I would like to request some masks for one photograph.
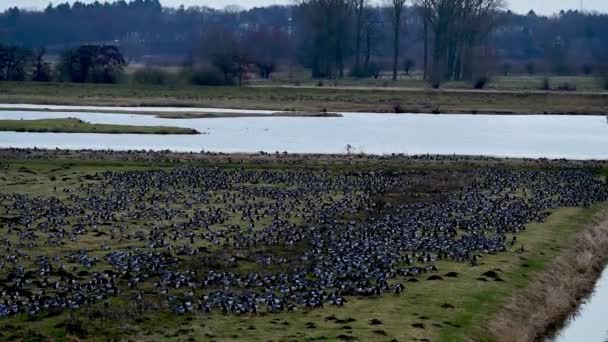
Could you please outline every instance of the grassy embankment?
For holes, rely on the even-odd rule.
[[[545,335],[555,333],[567,319],[571,315],[575,312],[584,298],[590,294],[606,266],[608,259],[608,212],[604,211],[604,215],[599,216],[591,228],[578,235],[573,248],[561,255],[544,271],[534,281],[526,290],[513,296],[491,324],[492,330],[498,341],[536,341],[542,339]]]
[[[487,90],[510,91],[516,90],[523,91],[533,91],[544,90],[547,85],[549,90],[558,90],[568,85],[570,91],[593,92],[606,90],[604,81],[601,77],[580,75],[574,76],[540,75],[523,75],[491,76],[483,88]],[[392,81],[392,72],[382,73],[379,78],[355,78],[347,77],[338,81],[338,85],[343,86],[388,87],[411,88],[422,88],[429,87],[429,83],[423,80],[423,73],[410,74],[400,73],[397,81]],[[252,80],[251,83],[257,85],[291,85],[298,84],[302,86],[319,86],[320,79],[312,79],[309,70],[301,70],[290,77],[289,73],[281,72],[275,73],[271,81],[263,80]],[[473,82],[461,81],[446,81],[440,87],[444,89],[473,89]],[[324,86],[334,86],[334,81],[321,81]]]
[[[353,299],[344,307],[282,314],[235,317],[216,314],[209,316],[186,315],[176,316],[166,313],[154,313],[138,316],[129,312],[134,310],[123,297],[113,301],[122,308],[103,318],[92,320],[82,319],[82,328],[88,336],[98,336],[96,340],[133,338],[137,340],[182,340],[186,339],[228,341],[238,339],[252,341],[320,339],[356,338],[362,341],[388,340],[408,341],[416,339],[428,339],[432,341],[460,341],[472,338],[480,340],[493,339],[488,325],[510,296],[525,289],[537,275],[546,270],[553,260],[573,245],[577,235],[587,227],[596,215],[607,208],[607,204],[599,204],[589,209],[564,208],[556,210],[546,223],[529,225],[527,230],[518,236],[518,244],[505,253],[483,257],[479,266],[449,262],[442,262],[437,265],[439,269],[457,272],[459,278],[445,278],[441,281],[422,281],[408,284],[405,292],[400,298],[389,295],[375,299]],[[166,164],[153,165],[141,162],[116,163],[109,161],[13,161],[3,160],[4,169],[0,181],[4,193],[27,193],[39,196],[62,195],[64,189],[76,189],[81,182],[95,182],[85,177],[106,170],[118,171],[132,169],[167,167]],[[23,316],[0,321],[0,338],[50,336],[57,340],[67,339],[65,325],[70,314],[66,314],[30,320]],[[65,246],[70,249],[88,248],[94,252],[100,246],[84,241],[85,245]],[[258,163],[250,165],[240,163],[238,167],[263,167]],[[75,317],[86,317],[84,310],[75,313]],[[348,171],[348,166],[340,165],[339,172]],[[382,168],[381,164],[370,164],[369,168]],[[523,244],[526,252],[515,253]]]
[[[608,263],[608,210],[604,210],[595,217],[590,227],[577,235],[575,241],[567,252],[561,254],[524,290],[513,295],[499,313],[491,322],[490,326],[497,341],[532,341],[541,340],[546,334],[550,336],[558,332],[562,325],[577,309],[582,301],[591,294],[594,287]],[[603,178],[608,177],[608,168],[600,169],[600,173]]]
[[[17,103],[73,105],[132,106],[161,106],[202,107],[307,112],[311,113],[352,111],[358,112],[450,113],[527,114],[608,114],[608,93],[592,92],[573,92],[518,90],[491,90],[477,91],[462,89],[450,89],[434,90],[422,88],[346,87],[339,88],[280,86],[243,87],[146,86],[140,85],[120,84],[116,85],[7,83],[0,84],[0,103]]]
[[[515,90],[524,91],[532,91],[543,90],[548,86],[548,90],[558,90],[565,87],[571,91],[594,92],[607,90],[604,78],[597,75],[553,75],[539,73],[541,74],[522,74],[494,75],[490,77],[483,88],[488,90],[511,91]],[[362,78],[346,77],[337,81],[337,86],[344,86],[384,88],[388,87],[403,88],[429,88],[429,83],[423,80],[423,73],[419,70],[408,74],[399,70],[397,82],[392,80],[392,71],[381,72],[378,78]],[[271,79],[254,78],[247,81],[250,85],[261,86],[277,86],[296,85],[304,87],[317,87],[321,84],[325,87],[331,87],[336,85],[335,80],[327,80],[313,79],[309,69],[296,67],[289,70],[279,70],[273,73]],[[188,84],[188,80],[180,76],[181,68],[177,66],[159,66],[153,68],[167,76],[163,84],[172,86]],[[446,81],[440,87],[444,89],[473,89],[473,81]],[[136,71],[146,69],[145,65],[130,64],[126,69],[125,82],[137,84],[132,76]]]
[[[66,118],[64,119],[19,120],[0,120],[0,131],[26,132],[43,133],[87,133],[110,134],[156,134],[167,135],[171,134],[180,135],[186,135],[201,134],[193,129],[176,127],[148,126],[115,125],[109,124],[91,124],[75,118]]]

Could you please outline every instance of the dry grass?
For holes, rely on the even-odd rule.
[[[572,313],[576,311],[581,301],[590,293],[598,279],[608,259],[608,211],[604,211],[598,215],[592,227],[579,235],[576,241],[576,245],[563,255],[557,258],[547,270],[538,275],[536,279],[523,292],[509,300],[504,308],[490,324],[490,329],[493,333],[496,341],[537,341],[555,331]]]
[[[58,118],[56,119],[18,120],[0,120],[0,131],[22,132],[45,133],[87,133],[110,134],[159,134],[164,135],[171,134],[185,135],[201,134],[197,131],[189,128],[158,126],[139,126],[123,125],[101,124],[92,124],[76,118]]]
[[[46,84],[3,82],[0,86],[0,102],[7,103],[108,106],[161,106],[273,110],[279,112],[289,111],[317,113],[324,112],[435,113],[506,114],[608,114],[608,92],[576,92],[517,90],[490,90],[450,89],[433,90],[421,87],[416,88],[342,87],[331,88],[282,86],[244,87],[205,87],[183,86],[178,87],[131,85],[122,84],[112,85],[52,83]]]

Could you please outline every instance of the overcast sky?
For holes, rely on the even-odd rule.
[[[523,13],[527,12],[531,9],[539,13],[548,14],[558,12],[562,9],[578,9],[580,5],[580,0],[507,0],[509,6],[513,11]],[[284,4],[294,2],[291,0],[160,0],[166,6],[178,6],[182,4],[186,6],[196,5],[222,8],[228,5],[235,4],[244,7],[262,6],[276,4]],[[12,6],[31,8],[44,8],[49,2],[49,0],[0,0],[0,11]],[[608,0],[583,0],[585,10],[595,10],[603,12],[608,12]],[[67,0],[53,0],[55,4],[64,2]],[[80,0],[84,2],[92,2],[95,0]],[[379,2],[384,0],[371,0]]]

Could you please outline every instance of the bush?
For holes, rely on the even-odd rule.
[[[550,79],[548,77],[544,77],[541,83],[541,87],[540,88],[541,90],[545,90],[547,91],[551,89],[550,84]]]
[[[349,70],[349,76],[355,78],[364,78],[369,76],[366,76],[365,71],[363,67],[353,67],[353,68]]]
[[[34,71],[32,75],[32,81],[35,82],[50,82],[52,78],[52,72],[51,68],[49,64],[44,64],[44,65]]]
[[[413,59],[409,58],[408,58],[404,60],[403,67],[406,74],[407,75],[409,76],[411,71],[416,65],[415,61]]]
[[[145,67],[134,72],[133,77],[133,81],[138,84],[161,85],[166,85],[172,83],[172,79],[171,74],[159,68]]]
[[[222,86],[233,85],[233,83],[226,80],[224,76],[218,69],[206,67],[192,70],[189,75],[189,82],[194,85],[205,86]]]
[[[393,110],[395,114],[399,114],[404,113],[404,110],[400,103],[397,103],[393,105]]]
[[[593,72],[593,65],[589,64],[585,64],[582,66],[582,70],[583,74],[588,76],[592,74]]]
[[[366,67],[362,66],[358,68],[354,68],[349,71],[349,76],[356,78],[368,78],[372,77],[376,79],[378,79],[380,75],[380,68],[377,64],[373,63],[371,63]]]
[[[536,66],[534,62],[529,62],[526,66],[526,70],[529,75],[533,75],[536,74]]]
[[[431,87],[434,89],[439,89],[441,86],[441,81],[437,80],[433,80],[431,83]]]
[[[485,76],[481,76],[476,79],[473,85],[474,89],[484,89],[487,84],[489,81],[489,77]]]
[[[368,71],[371,76],[376,79],[380,78],[381,68],[378,64],[373,63],[371,63],[368,68]]]
[[[576,85],[569,82],[564,82],[558,85],[558,90],[563,91],[576,91],[577,89]]]

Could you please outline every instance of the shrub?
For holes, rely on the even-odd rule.
[[[406,74],[407,75],[409,76],[411,71],[416,65],[415,61],[413,59],[409,58],[408,58],[404,60],[403,64],[403,68]]]
[[[43,65],[38,69],[34,70],[34,71],[31,78],[33,82],[50,82],[52,78],[52,71],[50,65],[51,64],[46,63]]]
[[[122,80],[124,69],[127,63],[117,46],[107,45],[83,45],[78,48],[66,50],[62,55],[59,63],[56,69],[60,76],[58,79],[78,83],[90,82],[97,83],[116,83]]]
[[[576,85],[569,82],[564,82],[558,85],[558,90],[563,91],[576,91],[577,89]]]
[[[356,78],[367,78],[372,77],[376,79],[379,78],[380,74],[380,68],[377,64],[373,63],[370,63],[367,67],[363,66],[362,66],[358,68],[352,68],[349,72],[349,76]]]
[[[381,67],[377,64],[373,63],[371,63],[368,68],[368,71],[373,78],[378,79],[380,76],[381,71]]]
[[[526,70],[529,75],[534,75],[536,72],[536,66],[534,62],[529,62],[526,66]]]
[[[485,76],[481,76],[476,79],[473,85],[474,89],[484,89],[487,84],[489,81],[489,77]]]
[[[71,317],[68,319],[59,323],[59,324],[55,325],[55,328],[64,329],[67,334],[76,336],[81,337],[87,336],[87,331],[85,328],[83,321],[75,318],[70,315]]]
[[[550,79],[548,77],[544,77],[541,83],[541,90],[545,90],[547,91],[551,89],[550,86]]]
[[[232,82],[228,82],[220,71],[214,68],[207,67],[191,70],[189,76],[189,82],[194,85],[207,86],[221,86],[232,85]]]
[[[355,78],[361,78],[368,77],[367,75],[366,77],[365,71],[363,67],[353,67],[353,68],[349,70],[349,76]]]
[[[593,66],[590,64],[584,64],[582,67],[582,71],[584,75],[591,75],[593,72]]]
[[[404,110],[400,103],[397,103],[393,105],[393,109],[394,113],[399,114],[404,113]]]
[[[139,84],[162,85],[166,85],[171,83],[172,79],[171,75],[167,72],[159,68],[145,67],[134,72],[133,77],[133,81]]]

